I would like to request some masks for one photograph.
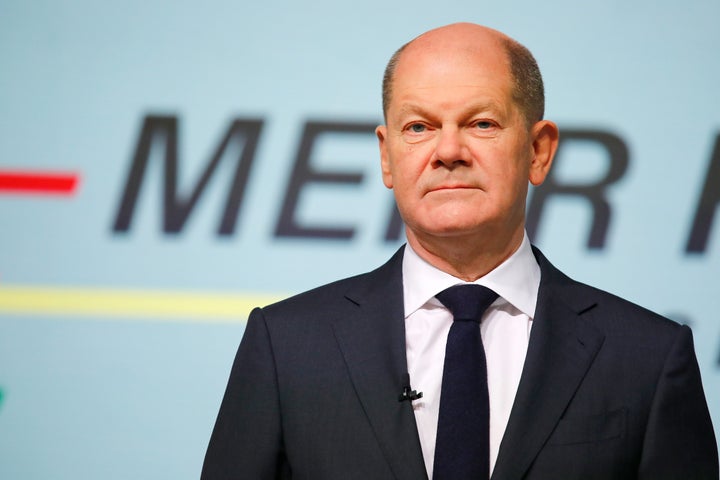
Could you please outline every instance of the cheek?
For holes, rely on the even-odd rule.
[[[415,188],[417,183],[413,178],[409,177],[401,172],[398,172],[393,178],[394,183],[393,188],[395,194],[399,201],[407,201],[414,197]]]
[[[394,188],[410,189],[419,182],[427,164],[424,160],[424,153],[416,148],[406,147],[393,152],[390,172],[394,184]]]
[[[523,201],[528,189],[529,171],[527,167],[518,162],[511,164],[504,162],[497,162],[492,171],[488,171],[488,175],[489,181],[488,188],[492,191],[495,198],[502,199],[503,204],[513,203],[521,196]]]

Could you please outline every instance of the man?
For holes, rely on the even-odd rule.
[[[548,174],[558,142],[558,128],[543,118],[543,82],[530,52],[498,31],[471,24],[455,24],[427,32],[400,49],[388,64],[382,89],[386,125],[377,128],[384,185],[392,189],[406,227],[407,243],[387,264],[372,272],[328,285],[252,312],[236,358],[203,466],[203,479],[367,479],[478,478],[507,479],[718,479],[717,449],[693,349],[690,330],[623,300],[566,278],[530,245],[523,229],[528,182],[538,186]],[[484,403],[486,427],[470,429],[471,439],[451,432],[447,449],[447,418],[466,413],[448,410],[456,384],[447,381],[453,330],[459,323],[457,310],[444,301],[445,288],[468,283],[482,284],[496,294],[472,331],[480,331],[487,370],[472,361],[469,370],[480,373],[486,393],[460,395],[460,401],[470,400],[468,410]],[[483,454],[471,454],[469,462],[481,456],[481,474],[452,473],[461,461],[453,457],[458,444],[474,446],[485,443]]]

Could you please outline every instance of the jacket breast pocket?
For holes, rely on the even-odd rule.
[[[612,411],[584,416],[579,416],[575,415],[563,417],[559,422],[548,441],[548,445],[566,445],[588,443],[595,443],[616,438],[622,438],[625,434],[627,418],[627,410],[623,408]]]

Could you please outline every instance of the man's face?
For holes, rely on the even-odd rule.
[[[533,165],[535,126],[529,128],[521,112],[512,98],[512,82],[506,52],[498,45],[484,45],[479,48],[449,48],[441,42],[428,45],[410,45],[402,55],[395,72],[391,98],[386,114],[387,125],[378,127],[376,132],[380,143],[383,179],[386,186],[393,189],[400,212],[409,230],[408,235],[437,237],[467,235],[508,235],[512,238],[522,234],[528,182],[541,183],[547,171],[537,172]]]

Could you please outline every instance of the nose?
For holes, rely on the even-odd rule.
[[[461,166],[466,166],[470,164],[469,152],[462,136],[462,132],[457,128],[442,128],[437,138],[433,162],[433,166],[437,168],[442,167],[452,169]]]

